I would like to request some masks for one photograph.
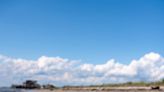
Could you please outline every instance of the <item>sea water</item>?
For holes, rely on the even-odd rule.
[[[0,88],[0,92],[34,92],[32,90],[28,90],[20,89],[15,89],[3,87],[4,88]]]

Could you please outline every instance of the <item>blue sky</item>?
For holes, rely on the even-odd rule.
[[[0,54],[14,57],[18,58],[35,59],[43,55],[50,56],[58,56],[70,59],[80,60],[94,64],[98,64],[103,63],[112,58],[113,58],[120,62],[125,64],[129,63],[133,59],[137,59],[147,53],[152,52],[156,52],[163,55],[164,47],[164,1],[162,0],[68,0],[13,0],[1,0],[0,3]]]

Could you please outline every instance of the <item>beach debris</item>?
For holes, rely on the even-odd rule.
[[[154,90],[159,90],[160,88],[160,86],[152,86],[151,89]]]

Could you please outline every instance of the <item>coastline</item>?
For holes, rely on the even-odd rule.
[[[63,89],[62,88],[60,89],[48,90],[50,89],[36,89],[29,91],[32,92],[164,92],[164,86],[160,87],[160,89],[158,90],[153,90],[149,87],[132,87],[128,86],[130,87],[81,87],[77,88]]]

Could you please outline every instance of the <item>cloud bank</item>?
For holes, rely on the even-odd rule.
[[[79,63],[75,60],[71,60],[58,57],[52,57],[42,56],[36,60],[30,60],[15,58],[11,58],[6,56],[0,55],[0,86],[6,85],[10,85],[12,83],[20,83],[25,80],[28,79],[33,79],[37,80],[41,83],[52,83],[59,86],[66,85],[88,85],[93,84],[112,83],[116,83],[132,81],[156,81],[160,80],[164,78],[164,58],[157,53],[152,52],[145,55],[139,59],[137,60],[133,60],[128,64],[122,64],[112,59],[108,61],[104,64],[98,64],[96,65],[87,63],[83,64]]]

